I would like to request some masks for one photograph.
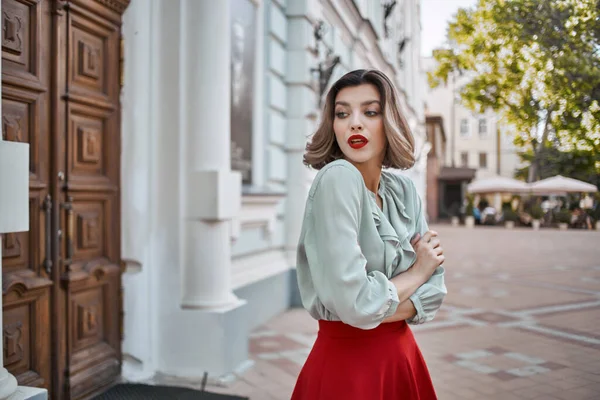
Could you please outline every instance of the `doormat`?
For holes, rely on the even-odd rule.
[[[117,384],[103,394],[97,396],[92,400],[250,400],[246,397],[243,397],[219,394],[179,387],[163,386],[156,386],[141,384],[125,383],[123,384]]]

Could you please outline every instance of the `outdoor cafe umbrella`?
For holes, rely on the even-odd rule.
[[[486,193],[524,193],[529,190],[528,185],[524,182],[510,178],[498,176],[491,176],[493,177],[480,178],[475,180],[467,186],[467,192],[477,194]]]
[[[561,176],[561,174],[553,177],[538,181],[530,184],[530,193],[538,195],[545,195],[571,193],[586,193],[597,192],[598,190],[596,186],[592,184],[575,179]]]

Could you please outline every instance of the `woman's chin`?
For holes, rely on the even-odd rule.
[[[366,162],[373,158],[372,155],[367,152],[362,153],[358,151],[354,150],[353,150],[346,153],[345,154],[345,158],[349,161],[354,164],[361,164]]]

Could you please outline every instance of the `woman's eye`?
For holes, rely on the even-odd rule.
[[[366,111],[365,114],[366,115],[370,117],[374,117],[378,115],[378,112],[374,111]]]
[[[336,117],[341,119],[347,117],[348,114],[345,112],[338,112],[334,115],[336,115]]]

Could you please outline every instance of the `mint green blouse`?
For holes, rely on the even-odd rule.
[[[307,199],[297,256],[297,277],[303,305],[316,320],[340,321],[361,329],[371,329],[396,312],[399,302],[396,288],[389,279],[407,270],[416,260],[416,254],[410,242],[415,233],[424,234],[428,229],[423,213],[423,207],[415,187],[409,178],[386,171],[382,171],[378,193],[383,201],[383,210],[377,205],[375,195],[366,188],[361,174],[352,164],[344,160],[335,160],[321,169],[314,180]],[[444,281],[444,267],[438,267],[430,279],[409,297],[417,311],[416,316],[407,322],[413,324],[420,324],[433,319],[447,292]]]

